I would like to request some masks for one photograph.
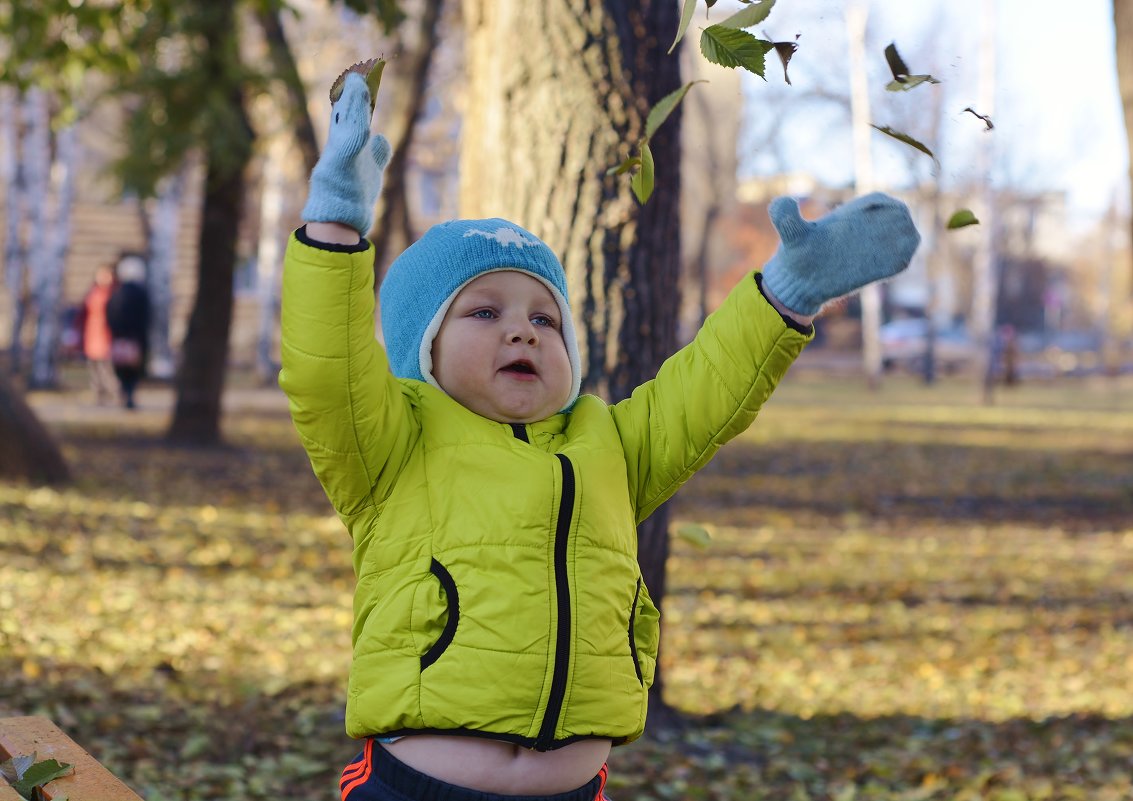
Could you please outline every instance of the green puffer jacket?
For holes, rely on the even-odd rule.
[[[316,248],[293,235],[287,250],[283,287],[281,384],[315,472],[353,538],[356,586],[346,730],[355,737],[426,732],[478,734],[546,751],[589,736],[627,742],[642,734],[659,635],[658,614],[642,581],[637,559],[636,527],[731,438],[744,430],[810,337],[788,327],[749,277],[736,288],[691,344],[666,361],[657,377],[614,406],[584,395],[570,411],[530,425],[502,424],[477,416],[426,383],[393,378],[374,333],[373,250]]]

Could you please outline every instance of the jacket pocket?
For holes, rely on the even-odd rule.
[[[638,658],[635,640],[635,633],[634,628],[638,602],[641,590],[642,580],[638,578],[636,584],[635,592],[630,612],[628,630],[629,646],[637,678],[640,684],[644,685],[640,662]]]
[[[422,672],[438,660],[452,642],[459,622],[459,603],[457,587],[451,575],[445,567],[434,558],[430,566],[430,572],[437,578],[444,596],[445,609],[435,621],[431,621],[434,627],[438,624],[444,625],[432,646],[420,657],[420,668]]]
[[[633,604],[630,613],[628,638],[636,675],[640,684],[647,688],[651,686],[655,675],[657,650],[659,638],[659,612],[653,604],[643,580],[639,576],[636,586]]]

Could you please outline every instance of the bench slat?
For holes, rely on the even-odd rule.
[[[66,796],[71,801],[142,801],[142,799],[46,717],[25,717],[0,718],[0,762],[17,755],[28,755],[35,753],[38,761],[54,758],[60,762],[71,764],[74,768],[73,773],[49,783],[44,789],[47,799]],[[0,801],[18,801],[19,795],[0,778]]]

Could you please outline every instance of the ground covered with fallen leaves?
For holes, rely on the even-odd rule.
[[[788,378],[750,433],[725,448],[672,505],[674,527],[697,525],[712,535],[707,546],[675,538],[664,618],[666,696],[685,721],[613,752],[610,794],[615,801],[659,799],[886,801],[1123,801],[1133,795],[1133,381],[1096,379],[1019,387],[982,406],[969,382],[924,387],[899,378],[872,394],[855,379],[821,379],[802,374]],[[269,400],[227,414],[223,449],[171,449],[160,441],[164,415],[110,411],[97,416],[63,413],[60,399],[35,399],[64,444],[76,482],[58,491],[0,483],[0,715],[46,714],[148,800],[332,799],[339,770],[358,748],[343,732],[343,694],[349,655],[351,572],[347,537],[312,476],[281,402]]]

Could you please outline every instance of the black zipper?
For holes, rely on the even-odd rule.
[[[570,645],[571,612],[567,570],[568,540],[573,510],[575,491],[575,476],[571,462],[563,454],[555,454],[561,463],[563,480],[561,502],[556,525],[554,553],[558,617],[554,664],[551,689],[544,719],[534,747],[539,751],[549,750],[554,742],[554,734],[560,716],[566,689]]]
[[[525,424],[514,423],[510,423],[514,436],[518,439],[526,443],[530,443]]]

